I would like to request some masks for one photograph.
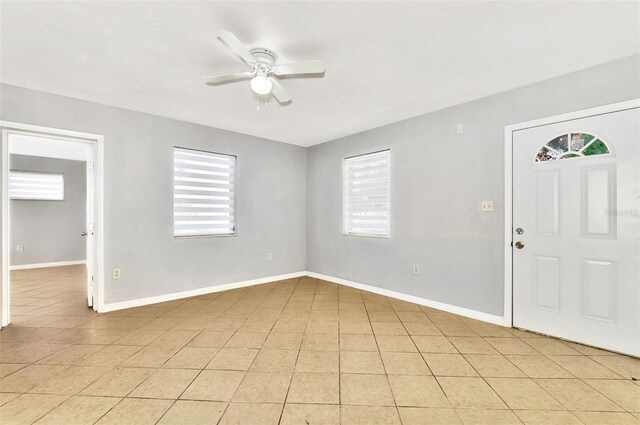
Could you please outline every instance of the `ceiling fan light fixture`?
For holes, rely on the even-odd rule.
[[[206,85],[214,85],[241,80],[250,79],[250,86],[253,92],[258,95],[260,101],[267,100],[265,96],[271,94],[275,100],[284,105],[291,102],[291,96],[279,82],[278,78],[305,75],[314,75],[322,76],[325,71],[324,64],[318,60],[311,60],[293,63],[276,64],[276,55],[270,50],[263,48],[257,48],[249,50],[243,45],[233,33],[226,31],[220,31],[218,37],[223,42],[250,67],[251,71],[232,73],[205,78]]]
[[[257,94],[261,95],[265,95],[270,93],[272,89],[272,82],[267,76],[263,75],[258,75],[251,79],[250,85],[252,90]]]

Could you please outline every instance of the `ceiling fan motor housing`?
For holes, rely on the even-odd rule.
[[[265,65],[269,69],[276,65],[275,64],[276,56],[274,52],[270,50],[262,48],[255,48],[250,51],[251,55],[255,57],[255,59],[258,64]]]

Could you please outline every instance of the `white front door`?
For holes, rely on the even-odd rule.
[[[513,326],[640,357],[640,108],[619,111],[515,131],[513,137]]]

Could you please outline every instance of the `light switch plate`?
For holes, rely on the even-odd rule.
[[[16,250],[18,252],[23,252],[24,250],[24,245],[17,245]]]
[[[461,123],[456,125],[456,134],[463,134],[464,132],[464,124]]]
[[[267,259],[268,261],[272,261],[273,260],[273,256],[272,253],[267,253]]]
[[[492,212],[493,210],[493,201],[481,201],[481,211],[484,212]]]

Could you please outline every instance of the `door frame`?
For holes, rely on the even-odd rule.
[[[104,213],[103,209],[104,189],[104,137],[101,135],[7,121],[0,121],[0,130],[2,134],[2,163],[1,167],[2,177],[2,271],[1,281],[2,291],[1,316],[1,326],[7,326],[10,322],[10,227],[8,182],[9,174],[9,135],[14,134],[49,137],[69,141],[91,144],[94,179],[93,195],[94,194],[93,204],[95,220],[94,225],[94,256],[93,309],[99,312],[104,311]]]
[[[512,245],[513,237],[513,135],[515,131],[584,118],[636,108],[640,108],[640,98],[572,112],[514,124],[507,125],[504,130],[505,150],[505,172],[505,187],[504,197],[505,213],[504,244],[504,315],[504,326],[513,328],[513,249]]]

